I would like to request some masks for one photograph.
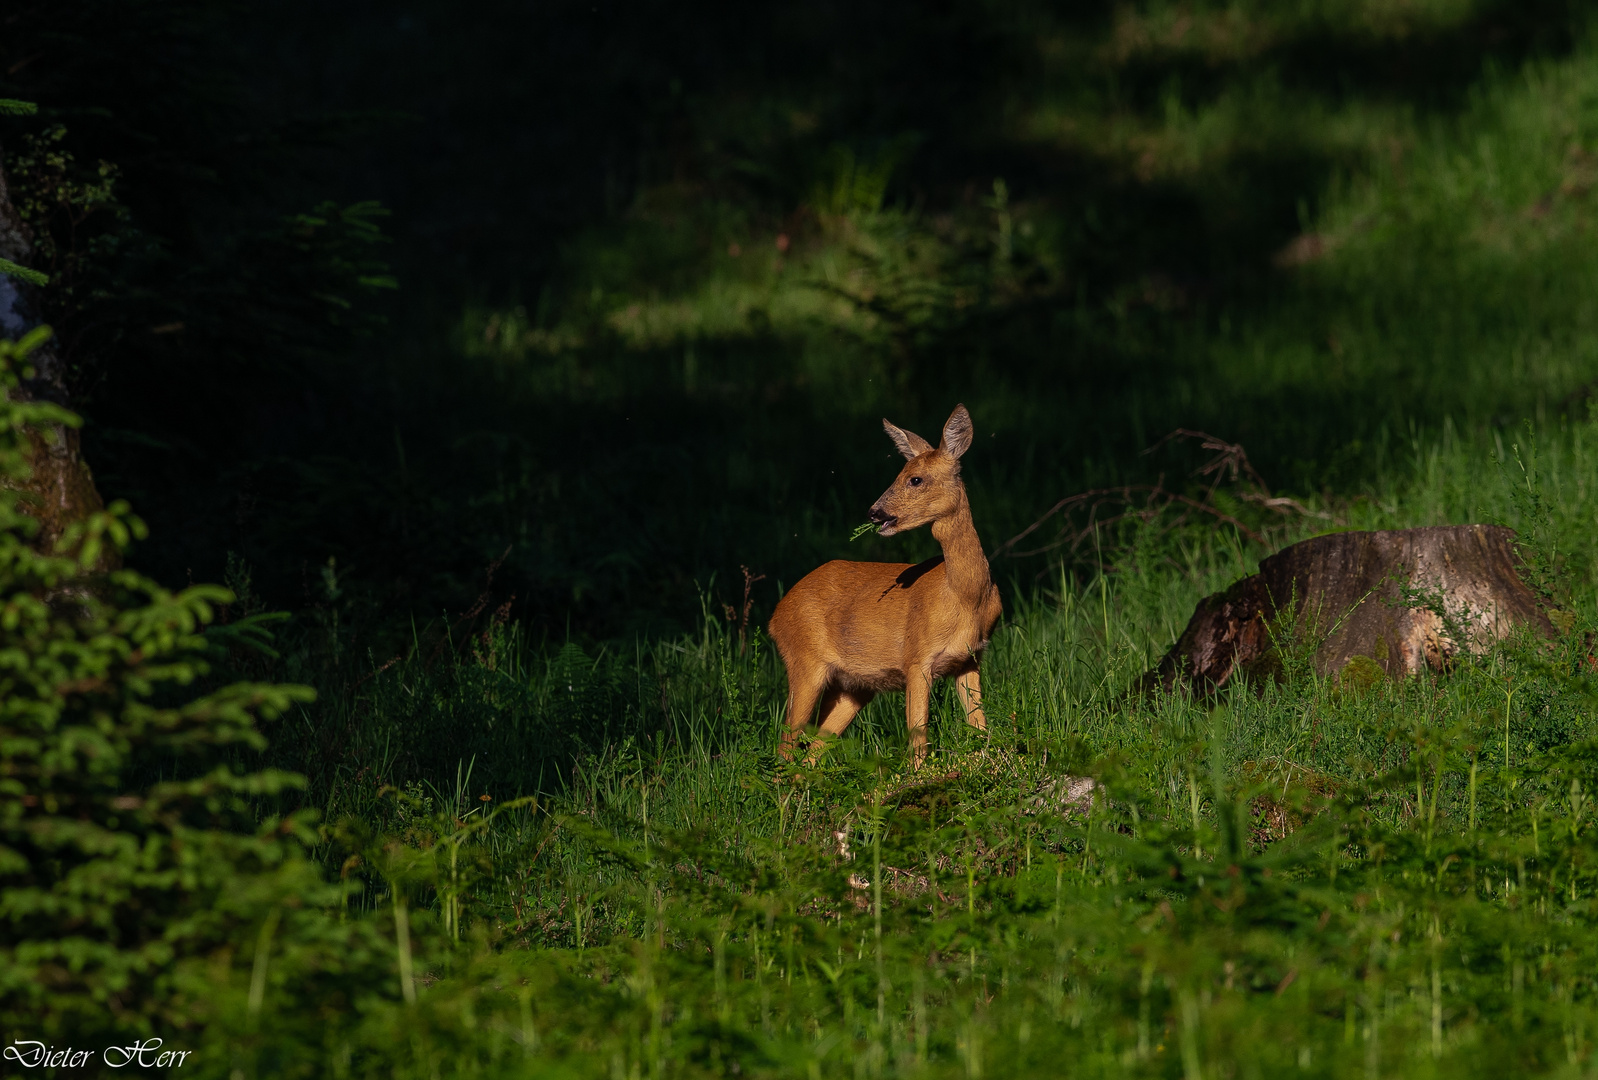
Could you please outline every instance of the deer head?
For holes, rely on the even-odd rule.
[[[957,406],[944,426],[940,446],[934,447],[918,435],[900,428],[884,419],[884,429],[907,461],[896,480],[872,506],[869,513],[870,520],[878,526],[879,535],[888,536],[933,522],[954,513],[964,503],[964,489],[960,477],[959,459],[971,445],[973,434],[972,420],[963,404]]]

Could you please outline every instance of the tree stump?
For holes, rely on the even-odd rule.
[[[1519,575],[1512,530],[1497,526],[1473,525],[1325,535],[1290,546],[1261,561],[1259,572],[1201,601],[1182,635],[1157,666],[1140,680],[1141,689],[1186,687],[1204,696],[1237,679],[1255,682],[1281,677],[1285,653],[1294,654],[1321,676],[1400,679],[1426,670],[1445,671],[1461,649],[1478,655],[1523,624],[1550,638],[1555,628]]]

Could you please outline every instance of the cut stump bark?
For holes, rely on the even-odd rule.
[[[1511,529],[1496,526],[1471,525],[1325,535],[1290,546],[1261,561],[1259,572],[1200,602],[1182,636],[1156,667],[1140,680],[1142,690],[1186,688],[1207,695],[1237,679],[1260,682],[1281,677],[1285,651],[1306,660],[1317,674],[1365,681],[1445,670],[1461,649],[1478,655],[1523,624],[1550,638],[1556,630],[1519,574]]]

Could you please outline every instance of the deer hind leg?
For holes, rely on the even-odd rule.
[[[872,698],[874,694],[870,692],[852,691],[835,688],[826,694],[822,703],[821,731],[832,736],[839,736]]]
[[[982,696],[980,686],[979,663],[974,657],[966,668],[961,670],[956,677],[957,693],[964,711],[967,723],[978,730],[986,730],[987,723],[982,704]]]
[[[806,671],[789,669],[789,693],[786,717],[787,729],[783,732],[778,751],[784,760],[792,760],[798,743],[799,731],[809,723],[817,702],[825,688],[826,678],[825,670]]]
[[[874,695],[870,692],[845,690],[837,686],[827,690],[821,701],[821,737],[806,761],[813,765],[827,744],[839,737]]]

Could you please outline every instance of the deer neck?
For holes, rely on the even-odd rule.
[[[975,528],[968,501],[962,486],[958,505],[953,512],[935,521],[932,526],[932,534],[943,549],[946,578],[951,588],[959,595],[974,600],[979,599],[991,585],[989,566]]]

